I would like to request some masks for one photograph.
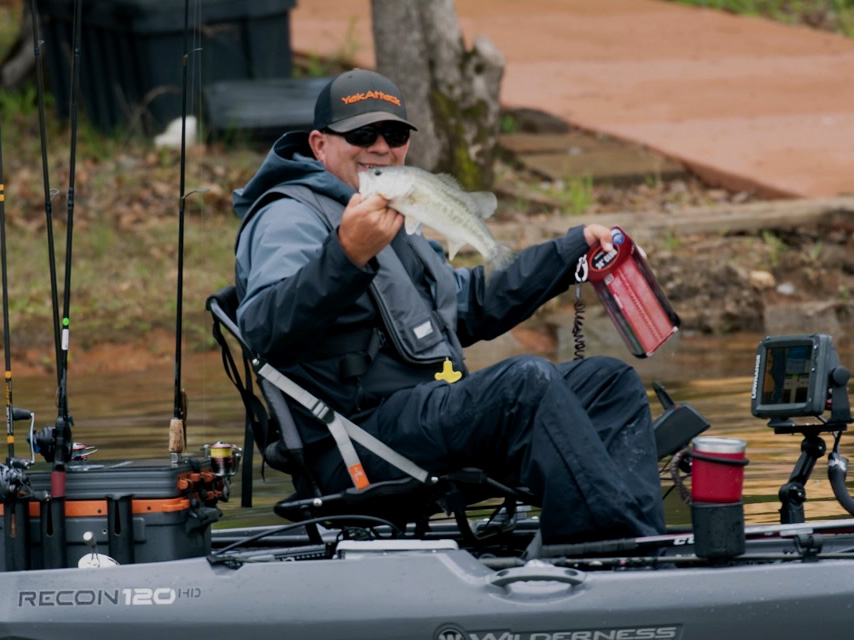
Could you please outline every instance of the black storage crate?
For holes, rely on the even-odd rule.
[[[114,556],[122,564],[165,561],[208,555],[211,549],[210,525],[219,519],[221,513],[215,504],[223,490],[223,481],[211,473],[209,461],[184,461],[174,466],[167,461],[134,460],[100,465],[72,463],[67,466],[66,493],[66,566],[74,567],[82,556],[92,553],[84,541],[86,531],[94,534],[98,552]],[[29,515],[27,559],[19,557],[14,560],[19,567],[42,568],[41,505],[34,500],[24,505]],[[40,465],[28,473],[34,491],[37,495],[50,489],[51,475],[48,465]],[[14,547],[8,544],[5,515],[6,505],[0,505],[0,572],[8,569],[8,555]]]
[[[181,95],[185,0],[83,0],[80,56],[81,101],[91,122],[100,129],[110,131],[121,125],[141,123],[146,133],[158,133],[173,119],[181,116]],[[292,71],[289,14],[297,0],[190,0],[190,49],[202,49],[191,54],[189,71],[191,99],[197,100],[199,87],[215,81],[290,77]],[[61,117],[68,117],[71,77],[73,0],[38,0],[49,82]]]
[[[285,132],[297,130],[309,131],[313,128],[314,106],[318,95],[331,78],[327,77],[311,78],[297,78],[220,81],[203,87],[203,95],[207,133],[211,138],[229,141],[253,142],[269,145]]]

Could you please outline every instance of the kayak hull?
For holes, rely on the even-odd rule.
[[[414,638],[501,640],[665,639],[718,640],[727,637],[771,637],[777,639],[812,637],[819,627],[823,638],[850,636],[854,595],[854,560],[611,571],[580,571],[560,568],[540,561],[496,572],[466,551],[449,549],[357,554],[307,562],[282,562],[272,559],[232,565],[212,564],[203,558],[96,569],[35,570],[0,574],[0,638],[122,640],[176,637],[183,632],[211,640],[230,640],[249,631],[253,640],[292,638],[405,639]]]

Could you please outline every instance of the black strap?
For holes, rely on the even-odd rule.
[[[342,379],[357,378],[365,374],[384,343],[384,338],[380,330],[375,329],[370,331],[370,335],[367,343],[359,351],[346,353],[342,357],[339,363],[339,372]]]
[[[340,358],[339,365],[339,372],[342,379],[354,378],[364,374],[384,343],[384,338],[381,331],[375,328],[361,328],[344,333],[334,334],[323,337],[302,359],[306,361],[319,360],[336,357]]]
[[[308,362],[331,358],[339,358],[339,373],[342,380],[359,377],[365,373],[381,348],[385,343],[385,338],[381,330],[374,328],[360,328],[344,333],[334,334],[323,337],[301,360]]]
[[[242,480],[241,501],[241,507],[251,507],[253,476],[252,478],[254,449],[257,444],[263,457],[269,435],[269,420],[263,405],[252,391],[251,370],[245,354],[243,354],[244,375],[242,378],[230,349],[221,329],[221,324],[214,314],[213,319],[212,335],[220,346],[223,366],[229,378],[238,391],[244,405],[245,415]]]

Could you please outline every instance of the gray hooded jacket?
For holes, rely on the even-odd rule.
[[[420,384],[447,384],[433,379],[441,368],[433,358],[419,363],[387,343],[372,360],[362,376],[342,379],[339,356],[328,357],[319,346],[340,336],[370,329],[392,331],[370,287],[390,262],[373,259],[362,270],[351,262],[321,214],[304,201],[269,193],[278,186],[303,186],[343,209],[354,191],[327,171],[312,156],[305,133],[290,133],[277,140],[255,177],[234,193],[234,209],[245,220],[239,232],[236,253],[236,283],[239,298],[238,321],[245,338],[257,352],[314,394],[326,399],[335,409],[357,420],[393,392]],[[508,268],[493,274],[487,287],[482,268],[454,269],[445,262],[438,277],[422,277],[411,259],[411,242],[425,242],[419,237],[406,238],[403,230],[392,244],[418,291],[435,306],[439,281],[456,287],[456,336],[450,335],[451,355],[456,369],[465,371],[457,345],[467,346],[479,340],[495,338],[529,316],[544,302],[566,289],[573,282],[576,259],[588,249],[579,226],[561,238],[524,250]],[[325,436],[325,428],[310,419],[299,420],[307,443]]]

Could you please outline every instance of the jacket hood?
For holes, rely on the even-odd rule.
[[[244,216],[258,198],[270,189],[281,184],[296,184],[305,186],[346,204],[355,191],[326,170],[319,161],[315,159],[308,143],[308,134],[304,132],[288,132],[275,142],[264,161],[256,173],[245,186],[234,190],[233,195],[233,204],[235,211],[240,218]]]

